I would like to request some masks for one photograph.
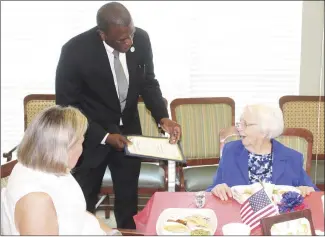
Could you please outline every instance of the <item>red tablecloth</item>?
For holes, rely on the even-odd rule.
[[[146,235],[156,235],[156,223],[161,212],[168,208],[196,208],[194,202],[194,193],[188,192],[156,192],[151,198],[144,209],[136,215],[134,217],[137,229],[137,230]],[[231,222],[241,222],[240,213],[239,215],[240,205],[234,200],[222,201],[210,193],[207,193],[206,198],[206,204],[204,208],[209,208],[215,211],[218,221],[217,231],[216,231],[215,235],[222,235],[222,226]],[[324,231],[324,215],[321,201],[321,197],[325,192],[315,192],[305,198],[305,201],[312,212],[312,217],[315,229],[318,230]],[[260,228],[251,233],[253,235],[261,235],[261,230]]]

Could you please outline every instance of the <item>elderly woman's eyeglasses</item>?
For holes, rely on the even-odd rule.
[[[247,123],[246,121],[242,121],[240,122],[236,122],[235,127],[236,125],[236,128],[246,129],[247,127],[257,125],[256,123]]]

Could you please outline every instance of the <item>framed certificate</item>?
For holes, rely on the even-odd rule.
[[[125,137],[133,143],[129,144],[125,147],[125,154],[129,156],[134,156],[142,158],[162,160],[169,160],[178,162],[182,163],[186,163],[186,161],[181,148],[179,144],[169,144],[169,138],[163,137],[152,137],[136,135],[130,135]]]

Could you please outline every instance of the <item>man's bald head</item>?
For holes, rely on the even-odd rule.
[[[97,15],[97,25],[100,30],[104,32],[108,32],[110,26],[121,26],[125,27],[129,26],[132,22],[132,18],[129,12],[125,6],[120,3],[116,2],[111,2],[104,5],[98,10]]]

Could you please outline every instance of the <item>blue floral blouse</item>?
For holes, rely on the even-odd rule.
[[[272,166],[273,162],[272,153],[263,155],[254,154],[249,152],[248,165],[249,182],[252,184],[260,181],[264,182],[271,183],[272,179]]]

